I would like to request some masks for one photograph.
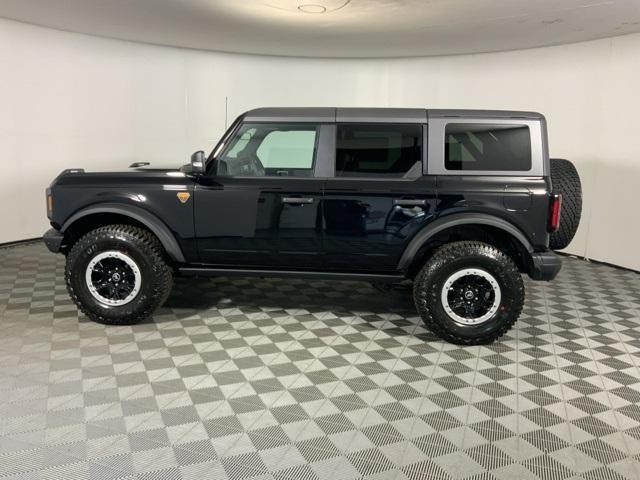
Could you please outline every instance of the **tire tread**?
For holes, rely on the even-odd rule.
[[[551,233],[549,244],[550,248],[554,250],[558,250],[566,248],[573,239],[578,228],[581,216],[582,208],[582,191],[580,178],[575,167],[570,161],[563,159],[550,159],[552,187],[554,192],[558,192],[562,194],[562,209],[559,229],[555,232]]]
[[[462,345],[473,345],[489,343],[499,338],[512,328],[521,313],[524,302],[525,289],[521,274],[512,259],[498,249],[486,243],[475,241],[460,241],[450,243],[439,248],[427,261],[414,280],[414,299],[416,307],[427,327],[440,338],[452,343]],[[497,329],[481,337],[463,337],[449,330],[435,317],[433,311],[435,304],[433,298],[429,298],[429,291],[425,286],[432,275],[443,266],[455,259],[477,254],[491,256],[497,259],[510,277],[515,278],[516,296],[514,300],[516,308],[512,316]]]
[[[128,325],[137,323],[147,318],[160,306],[165,302],[171,291],[173,282],[172,271],[167,262],[164,250],[158,239],[149,231],[135,226],[123,224],[114,224],[100,227],[87,233],[78,240],[69,251],[65,268],[65,281],[68,293],[80,311],[93,321],[104,324],[119,325]],[[154,266],[154,273],[160,280],[155,287],[148,303],[145,308],[134,315],[121,318],[106,317],[95,313],[85,306],[73,285],[71,266],[83,250],[106,235],[112,235],[119,233],[129,236],[151,257],[151,261]]]

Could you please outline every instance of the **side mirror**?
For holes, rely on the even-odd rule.
[[[194,173],[204,173],[205,169],[205,162],[206,160],[204,151],[200,150],[195,152],[191,156],[191,171]]]

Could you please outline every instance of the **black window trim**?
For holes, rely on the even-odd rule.
[[[478,157],[486,158],[483,152],[467,137],[463,134],[476,133],[473,129],[479,126],[491,127],[482,132],[488,132],[495,137],[495,132],[500,130],[500,126],[508,128],[526,129],[526,134],[528,137],[528,157],[523,157],[528,163],[526,170],[515,168],[506,168],[500,169],[506,172],[512,172],[531,171],[533,159],[531,140],[531,126],[519,123],[508,124],[458,123],[448,123],[445,126],[444,139],[445,147],[444,166],[447,171],[454,172],[458,172],[462,176],[465,172],[478,171],[484,172],[493,170],[486,168],[481,168],[483,163]],[[469,154],[474,160],[472,168],[463,168],[466,162],[461,158],[458,162],[447,157],[447,147],[451,148],[449,141],[449,136],[453,137],[457,143],[461,145]],[[507,163],[513,158],[509,154],[507,159],[504,155],[509,153],[502,144],[498,143],[498,147],[503,150],[500,163],[502,167],[507,167]],[[455,125],[467,127],[459,137],[459,133],[448,131],[449,127]],[[476,134],[477,140],[482,141]],[[462,168],[452,168],[458,166]]]

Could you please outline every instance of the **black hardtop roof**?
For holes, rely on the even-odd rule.
[[[307,107],[268,107],[249,110],[243,116],[244,121],[251,122],[353,122],[426,123],[431,118],[452,118],[461,117],[465,118],[508,119],[520,119],[537,120],[545,118],[540,113],[523,111],[493,110],[397,108],[363,108]]]

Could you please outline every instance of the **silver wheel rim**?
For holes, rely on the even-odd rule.
[[[482,324],[492,318],[500,306],[501,302],[501,289],[496,279],[491,274],[484,270],[475,268],[466,268],[458,271],[449,276],[442,287],[441,296],[441,302],[445,311],[450,318],[461,325],[470,326]],[[461,305],[466,309],[465,305],[471,305],[471,302],[483,302],[483,307],[478,315],[460,315],[459,301],[465,302]],[[484,296],[486,292],[478,292],[478,289],[472,286],[474,282],[478,282],[480,278],[482,284],[487,283],[489,290],[490,296],[482,299],[478,294]],[[451,301],[453,296],[456,301]],[[473,297],[470,296],[473,291]]]
[[[137,265],[130,256],[118,251],[107,251],[99,254],[92,258],[86,268],[85,277],[86,284],[91,295],[99,302],[108,306],[122,306],[128,304],[136,297],[140,290],[142,282],[141,274]],[[102,293],[107,289],[98,286],[97,275],[103,276],[107,275],[107,280],[120,294],[106,296]],[[108,262],[116,267],[104,274],[102,261]],[[127,287],[125,290],[119,282],[124,282],[125,274],[127,278]],[[131,282],[130,276],[133,276],[133,282]]]

